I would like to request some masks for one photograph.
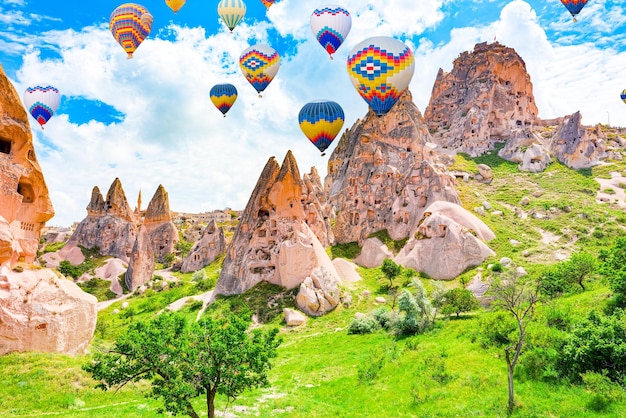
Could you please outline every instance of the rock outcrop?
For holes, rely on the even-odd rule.
[[[128,267],[125,276],[125,283],[128,289],[132,292],[142,285],[150,281],[152,278],[155,267],[155,256],[148,232],[146,227],[142,225],[139,228],[128,263]]]
[[[86,293],[71,281],[58,276],[50,269],[25,269],[20,273],[0,268],[0,356],[10,352],[36,351],[72,354],[84,354],[93,336],[96,324],[97,312],[97,298]]]
[[[440,69],[433,87],[431,98],[424,115],[434,142],[455,152],[463,152],[473,156],[478,156],[494,148],[496,143],[507,141],[510,137],[523,136],[528,132],[539,114],[533,96],[532,84],[524,62],[514,49],[504,46],[497,42],[489,44],[485,42],[475,45],[473,52],[463,52],[454,62],[451,72],[447,73]]]
[[[325,187],[328,197],[328,204],[337,215],[333,229],[335,241],[339,243],[358,242],[361,246],[369,235],[385,229],[393,240],[406,239],[417,227],[425,207],[433,201],[441,200],[460,203],[455,187],[456,181],[446,170],[428,132],[425,122],[407,90],[400,99],[387,114],[380,117],[370,110],[363,121],[358,120],[351,129],[345,132],[328,161],[328,174],[325,180]]]
[[[169,204],[168,193],[162,185],[159,185],[146,210],[143,222],[151,241],[154,253],[159,262],[164,262],[167,255],[173,253],[177,242],[179,241],[178,231],[172,220]]]
[[[593,127],[587,127],[581,126],[581,121],[582,117],[579,111],[574,114],[564,117],[563,123],[559,126],[552,138],[549,141],[549,147],[559,161],[571,168],[577,169],[588,168],[598,164],[600,160],[607,157],[607,138],[606,134],[599,126]]]
[[[196,271],[210,264],[214,261],[226,251],[226,242],[223,228],[217,226],[213,219],[204,229],[199,240],[195,242],[186,258],[183,260],[180,271],[184,273]]]
[[[107,194],[106,201],[102,196],[97,186],[93,188],[91,200],[87,207],[87,216],[77,227],[65,246],[59,252],[62,258],[66,257],[67,253],[77,246],[88,248],[98,247],[100,255],[114,256],[128,263],[137,235],[137,221],[126,199],[120,180],[116,177]]]
[[[223,266],[214,294],[235,294],[242,293],[263,281],[292,289],[299,286],[308,279],[306,287],[318,302],[314,303],[309,298],[301,298],[303,305],[297,305],[309,314],[320,315],[335,307],[339,301],[338,285],[340,281],[339,276],[324,248],[306,221],[307,213],[306,186],[302,180],[293,154],[289,150],[281,167],[273,156],[268,160],[254,189],[243,213],[238,227],[227,251]]]
[[[54,212],[42,171],[35,153],[28,117],[18,94],[0,64],[0,266],[13,266],[20,262],[32,263],[35,259],[42,227],[54,216]]]

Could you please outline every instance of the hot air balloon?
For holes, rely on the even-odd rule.
[[[625,89],[621,92],[620,97],[625,104],[626,102],[626,89]]]
[[[268,9],[274,4],[276,0],[261,0],[261,1],[265,6]]]
[[[213,103],[222,113],[225,117],[227,112],[228,112],[236,100],[237,98],[237,89],[231,84],[225,83],[227,84],[218,84],[212,87],[210,91],[210,98]]]
[[[117,41],[127,53],[127,58],[132,58],[134,52],[144,40],[149,35],[153,21],[153,17],[144,6],[132,3],[125,3],[116,8],[112,13],[110,17],[110,30],[114,37]]]
[[[322,46],[328,53],[332,60],[332,54],[341,46],[351,29],[351,17],[349,12],[341,6],[332,5],[328,5],[314,10],[310,18],[310,26],[315,37]]]
[[[403,43],[391,37],[373,37],[365,40],[356,45],[349,54],[347,61],[347,69],[352,83],[362,97],[378,116],[386,114],[401,96],[411,81],[414,71],[414,58],[410,48]]]
[[[166,5],[176,13],[185,5],[186,1],[187,0],[165,0]]]
[[[572,16],[573,17],[573,21],[576,22],[576,16],[582,9],[586,4],[589,0],[561,0],[562,4],[565,6]]]
[[[246,13],[246,7],[245,3],[241,0],[221,0],[218,4],[217,10],[219,15],[231,32],[243,18]]]
[[[46,83],[41,83],[30,86],[26,89],[23,96],[24,103],[26,108],[33,117],[40,125],[42,129],[44,124],[51,118],[58,108],[60,103],[60,91],[55,87]]]
[[[324,152],[330,145],[342,128],[345,119],[344,112],[340,105],[333,101],[323,100],[319,100],[305,104],[300,111],[298,116],[299,126],[307,138],[323,153],[320,155],[325,156]]]
[[[239,62],[242,71],[247,80],[257,91],[261,98],[261,94],[273,79],[278,71],[280,64],[280,56],[273,48],[267,45],[259,44],[248,48],[244,50],[240,57]]]

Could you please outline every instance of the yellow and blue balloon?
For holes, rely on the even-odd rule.
[[[60,104],[60,100],[61,96],[59,90],[55,87],[46,83],[40,83],[29,86],[25,91],[23,97],[25,107],[32,116],[40,125],[43,130],[43,127],[54,114],[57,110]]]
[[[243,51],[240,57],[239,62],[242,72],[246,79],[255,89],[259,94],[261,98],[261,92],[264,91],[274,78],[278,71],[280,66],[280,57],[276,50],[267,45],[259,44],[250,47]]]
[[[166,5],[175,13],[176,13],[185,5],[186,1],[187,0],[165,0]]]
[[[144,6],[133,3],[126,3],[119,6],[111,13],[109,22],[110,30],[115,39],[127,53],[127,59],[132,58],[135,51],[150,33],[153,21],[153,17]]]
[[[227,112],[228,112],[235,102],[237,98],[237,90],[234,85],[227,83],[223,84],[218,84],[212,87],[210,91],[210,98],[212,102],[217,108],[225,117]]]
[[[413,55],[410,48],[400,41],[390,37],[381,36],[366,39],[355,46],[349,54],[347,61],[347,68],[351,82],[361,96],[378,116],[384,115],[390,110],[407,88],[413,76],[415,64]]]
[[[620,96],[621,100],[625,103],[626,103],[626,89],[625,89],[621,92]]]
[[[344,112],[340,105],[334,101],[324,100],[319,100],[305,104],[300,111],[298,117],[299,125],[302,131],[309,140],[322,152],[321,156],[325,155],[324,151],[328,148],[343,127],[345,117]]]

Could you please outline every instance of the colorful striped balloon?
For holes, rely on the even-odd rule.
[[[212,87],[210,91],[210,98],[213,103],[221,112],[225,117],[227,113],[233,105],[237,98],[237,89],[231,84],[226,83],[224,84],[218,84]]]
[[[565,6],[572,16],[573,17],[573,21],[576,21],[576,15],[579,14],[583,7],[587,4],[588,0],[561,0],[562,4]]]
[[[241,55],[239,61],[240,67],[247,80],[257,91],[261,97],[260,93],[265,90],[278,72],[280,65],[280,56],[273,48],[267,45],[260,44],[247,48]]]
[[[187,0],[165,0],[166,5],[176,13],[185,5],[186,1]]]
[[[323,100],[318,100],[304,105],[300,111],[298,117],[299,125],[302,131],[309,140],[322,152],[322,156],[325,155],[324,151],[328,148],[342,128],[344,123],[345,117],[344,112],[340,105],[333,101]]]
[[[246,7],[245,3],[241,0],[221,0],[218,4],[217,10],[219,15],[231,32],[239,23],[244,17],[246,13]]]
[[[23,96],[25,107],[32,116],[40,125],[42,129],[44,124],[52,117],[57,110],[60,104],[60,91],[55,87],[45,83],[41,83],[30,86],[26,89]]]
[[[276,0],[261,0],[261,1],[265,6],[268,9],[274,4]]]
[[[333,5],[327,5],[315,10],[310,17],[310,26],[314,35],[318,41],[331,57],[341,45],[344,41],[351,29],[351,17],[349,12],[341,6]]]
[[[625,89],[621,92],[620,97],[625,104],[626,102],[626,89]]]
[[[414,57],[409,47],[394,38],[381,36],[369,38],[356,45],[349,54],[347,61],[347,69],[352,83],[362,97],[377,115],[384,115],[392,108],[408,86],[414,73]]]
[[[153,21],[153,17],[144,6],[132,3],[125,3],[116,8],[112,13],[110,17],[110,30],[116,40],[128,54],[127,58],[132,58],[135,51],[144,40],[150,33]]]

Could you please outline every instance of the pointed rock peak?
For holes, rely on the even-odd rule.
[[[97,186],[93,187],[92,192],[91,199],[87,207],[88,215],[97,214],[102,214],[106,212],[106,205],[102,194]]]
[[[126,197],[120,179],[116,178],[111,185],[107,194],[106,203],[106,210],[108,214],[119,216],[129,221],[133,221],[134,219],[132,211]]]
[[[167,222],[171,220],[171,216],[169,204],[168,193],[162,185],[159,185],[147,208],[145,216],[145,222],[160,222],[167,221]]]
[[[297,163],[293,154],[291,150],[289,150],[286,155],[281,166],[281,168],[276,181],[281,181],[285,179],[287,175],[291,175],[291,177],[300,181],[300,175]]]
[[[205,229],[205,231],[204,232],[208,234],[213,234],[216,232],[217,228],[217,226],[215,220],[211,220]]]

